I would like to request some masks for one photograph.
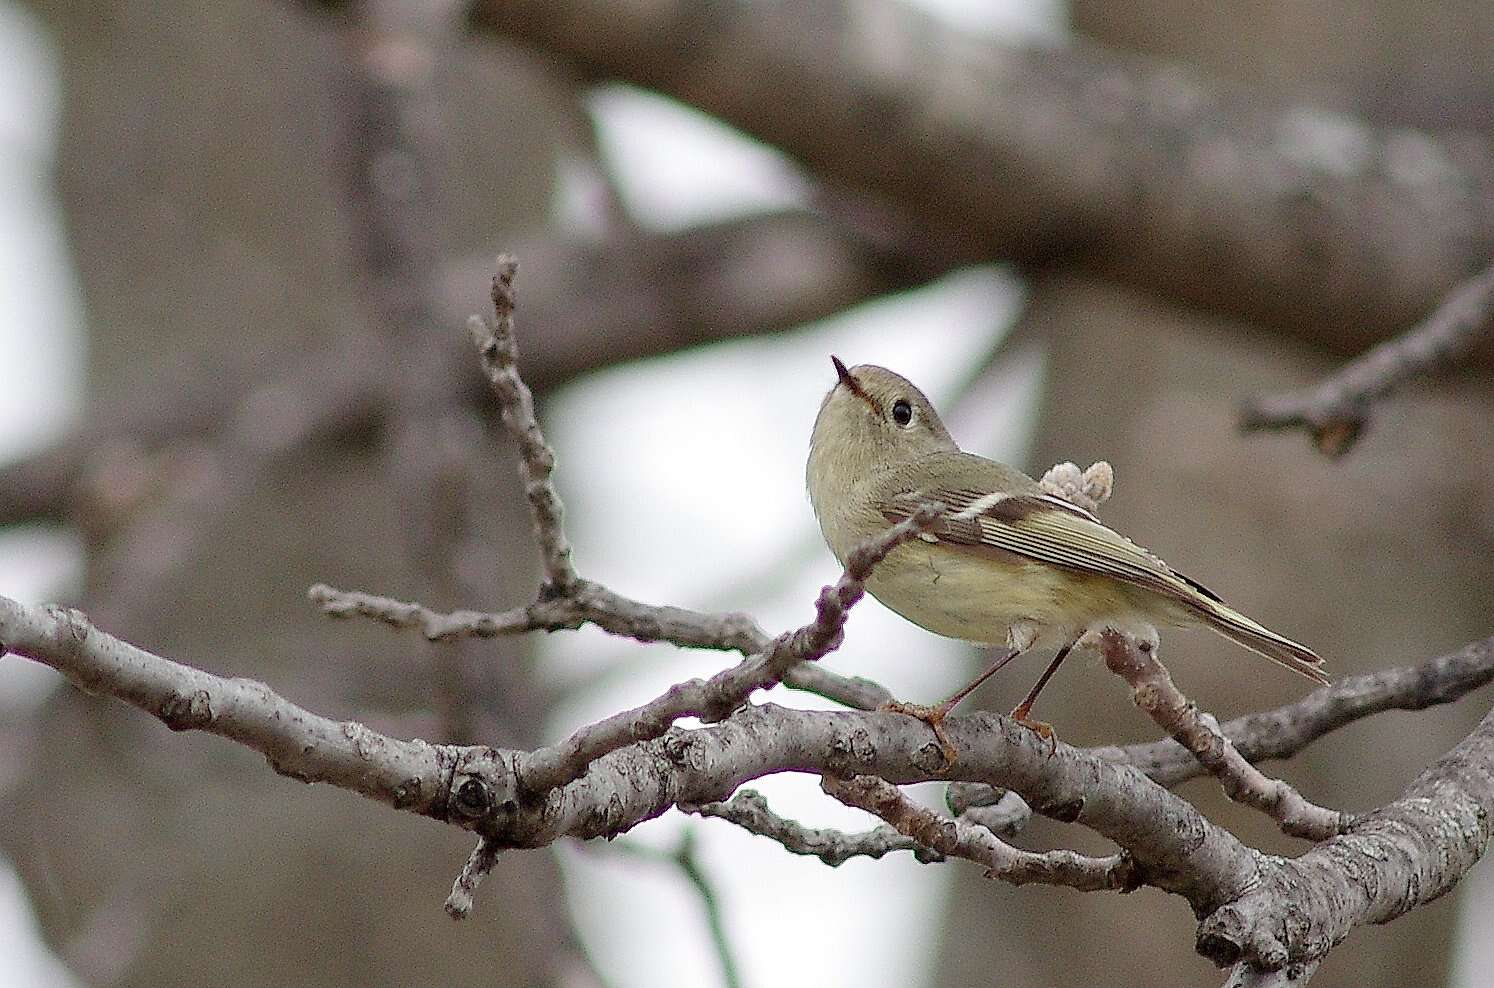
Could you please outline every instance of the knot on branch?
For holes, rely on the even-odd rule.
[[[157,713],[158,718],[170,729],[177,732],[204,729],[212,723],[214,715],[211,705],[211,698],[207,690],[197,690],[187,694],[174,691],[170,692],[161,705]]]

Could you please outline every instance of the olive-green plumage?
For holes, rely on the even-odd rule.
[[[851,549],[927,502],[942,502],[950,511],[926,536],[898,547],[871,573],[866,589],[889,608],[936,634],[1018,649],[1071,644],[1090,631],[1111,627],[1142,639],[1155,640],[1157,626],[1202,625],[1316,682],[1327,683],[1318,655],[1228,607],[1214,594],[1107,527],[1086,511],[1053,496],[1020,470],[959,450],[926,397],[906,379],[884,368],[866,365],[847,370],[837,363],[841,378],[822,403],[812,437],[806,476],[810,497],[828,545],[843,563]]]

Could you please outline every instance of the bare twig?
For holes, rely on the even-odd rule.
[[[563,529],[564,507],[551,479],[556,459],[535,417],[532,393],[517,372],[517,346],[513,330],[514,310],[513,280],[518,262],[509,254],[500,255],[491,288],[497,323],[491,328],[478,316],[469,320],[468,328],[481,356],[483,368],[499,401],[503,420],[519,445],[521,473],[549,586],[562,595],[571,592],[577,579],[571,560],[571,550]]]
[[[502,847],[499,843],[487,837],[481,837],[455,882],[444,906],[445,911],[455,920],[467,919],[472,910],[476,888],[491,872],[497,862]]]
[[[423,605],[355,591],[338,590],[318,583],[308,590],[309,599],[331,618],[365,617],[399,628],[414,628],[435,642],[463,636],[490,637],[538,631],[557,631],[592,624],[612,634],[644,642],[667,642],[686,647],[756,654],[766,649],[771,640],[750,616],[740,612],[706,613],[668,605],[647,604],[621,595],[593,582],[579,578],[570,596],[545,598],[507,612],[437,612]],[[884,687],[864,678],[842,676],[813,665],[801,665],[790,668],[781,681],[787,686],[813,693],[855,709],[873,710],[892,697]]]
[[[695,890],[701,901],[710,935],[721,971],[724,984],[729,988],[741,988],[742,982],[740,971],[724,922],[719,897],[704,871],[695,850],[695,833],[693,829],[686,829],[673,856],[680,869]]]
[[[1233,800],[1266,813],[1288,834],[1318,841],[1339,833],[1344,820],[1340,813],[1310,803],[1285,781],[1270,779],[1244,759],[1218,726],[1179,691],[1164,666],[1156,658],[1150,642],[1137,642],[1117,631],[1107,629],[1096,637],[1108,668],[1129,683],[1136,703],[1219,780],[1227,795]]]
[[[849,555],[843,575],[836,584],[823,588],[816,602],[816,618],[799,629],[778,636],[764,653],[752,656],[706,680],[693,679],[672,686],[666,693],[639,707],[619,713],[578,730],[565,741],[534,752],[520,763],[519,773],[526,789],[537,794],[561,786],[579,777],[594,760],[627,744],[659,737],[680,717],[697,716],[709,722],[723,720],[756,690],[777,684],[792,667],[819,659],[840,646],[849,609],[865,595],[864,583],[875,565],[897,546],[925,531],[945,513],[942,505],[927,505],[911,517],[857,546]]]
[[[1289,758],[1322,736],[1364,717],[1387,710],[1417,710],[1454,701],[1494,680],[1494,637],[1471,643],[1458,651],[1413,665],[1343,678],[1292,703],[1232,720],[1220,728],[1249,762]],[[1167,739],[1141,744],[1086,749],[1095,756],[1134,765],[1160,784],[1172,786],[1197,776],[1205,770],[1198,760],[1176,741]]]
[[[866,775],[845,779],[826,775],[821,780],[822,789],[840,801],[879,816],[903,834],[947,856],[970,860],[987,867],[987,876],[1017,885],[1036,883],[1065,886],[1085,891],[1135,889],[1140,883],[1130,858],[1122,853],[1098,859],[1067,850],[1031,852],[1003,843],[989,829],[956,819],[942,817],[905,797],[896,786],[882,779]]]
[[[1430,316],[1403,335],[1386,341],[1352,360],[1313,387],[1252,400],[1242,412],[1242,427],[1247,430],[1305,428],[1320,451],[1333,457],[1344,454],[1355,444],[1367,423],[1371,405],[1414,378],[1438,372],[1471,349],[1479,339],[1494,333],[1494,264],[1454,288]]]
[[[681,804],[681,811],[726,820],[751,833],[771,839],[791,853],[817,858],[829,867],[836,867],[855,857],[878,859],[892,852],[909,850],[922,863],[942,862],[945,858],[887,824],[863,833],[849,833],[827,828],[812,828],[774,813],[763,794],[751,789],[740,789],[728,800],[697,805]]]
[[[356,591],[343,591],[317,583],[308,590],[309,599],[329,617],[363,616],[398,628],[415,628],[433,642],[463,637],[486,638],[537,631],[573,630],[590,623],[609,633],[645,642],[665,641],[685,647],[735,651],[748,655],[763,651],[771,640],[750,616],[739,612],[710,614],[666,605],[652,605],[622,596],[601,585],[578,578],[571,593],[563,597],[552,596],[503,612],[456,611],[442,614],[423,605]]]

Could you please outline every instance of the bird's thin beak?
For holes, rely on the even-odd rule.
[[[852,394],[864,401],[875,412],[880,412],[876,403],[867,393],[856,378],[839,358],[832,355],[831,359],[839,378],[839,383],[843,386]]]
[[[858,383],[850,373],[845,364],[837,357],[832,354],[831,359],[839,378],[840,382],[854,392],[859,392],[860,388]]]

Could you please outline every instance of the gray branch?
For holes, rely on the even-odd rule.
[[[1361,352],[1418,320],[1460,281],[1487,264],[1494,235],[1494,151],[1480,134],[1434,134],[1374,125],[1323,107],[1281,104],[1276,98],[1211,79],[1196,69],[1110,50],[1077,39],[1062,46],[1017,46],[971,35],[894,0],[800,0],[766,3],[756,0],[631,0],[623,17],[612,0],[475,0],[470,9],[476,27],[567,60],[596,78],[616,78],[665,93],[784,151],[830,187],[870,193],[923,222],[927,237],[998,258],[1041,265],[1071,258],[1144,293],[1234,315],[1347,352]]]
[[[1457,651],[1414,665],[1345,677],[1294,702],[1268,711],[1251,714],[1225,723],[1220,730],[1251,763],[1291,757],[1322,736],[1366,716],[1389,710],[1417,710],[1454,701],[1494,680],[1494,636],[1470,644]],[[1156,782],[1171,787],[1205,772],[1199,761],[1175,740],[1166,739],[1123,747],[1111,746],[1088,749],[1092,755],[1137,766]]]
[[[450,818],[446,804],[453,771],[471,749],[394,739],[377,733],[354,721],[333,721],[291,703],[264,684],[243,678],[226,679],[149,653],[96,629],[80,611],[54,606],[30,606],[0,596],[0,653],[13,652],[54,667],[84,692],[115,697],[154,716],[175,731],[200,730],[232,740],[264,755],[273,770],[298,781],[328,783],[401,809],[442,820]]]
[[[803,627],[775,638],[768,649],[706,680],[694,679],[674,685],[666,693],[640,707],[620,712],[577,731],[563,742],[534,752],[520,761],[518,769],[523,788],[537,795],[578,778],[597,759],[628,744],[660,737],[680,717],[697,716],[709,722],[722,720],[747,701],[755,690],[775,685],[793,668],[823,657],[841,644],[849,609],[865,596],[864,582],[876,564],[896,547],[927,530],[943,515],[943,506],[931,505],[852,550],[838,583],[823,588],[817,600],[815,618]]]
[[[775,813],[760,792],[750,789],[739,789],[728,801],[694,805],[686,803],[679,806],[682,811],[728,821],[753,834],[771,839],[793,854],[817,858],[829,867],[836,867],[855,857],[878,859],[895,851],[911,851],[918,860],[926,863],[941,862],[945,858],[887,824],[863,833],[847,833],[834,829],[809,827]]]
[[[1138,885],[1130,858],[1123,854],[1098,858],[1067,850],[1033,852],[1015,848],[996,837],[988,828],[961,820],[942,817],[907,798],[890,782],[871,776],[858,776],[848,779],[826,776],[821,779],[822,790],[844,803],[877,815],[901,833],[946,856],[969,860],[985,866],[988,877],[1019,885],[1036,883],[1065,886],[1084,891],[1114,890],[1129,891]]]
[[[504,254],[498,258],[491,294],[497,323],[491,328],[478,316],[469,320],[469,331],[481,357],[482,366],[499,401],[503,421],[519,445],[519,468],[532,514],[535,533],[550,588],[563,595],[571,591],[577,579],[571,560],[571,550],[563,529],[564,507],[551,479],[556,458],[535,417],[532,393],[517,372],[517,345],[514,333],[514,277],[518,264],[512,256]]]
[[[1318,959],[1289,964],[1277,970],[1266,971],[1244,962],[1236,965],[1232,970],[1224,988],[1304,988],[1308,983],[1320,964]]]
[[[1494,264],[1457,286],[1431,315],[1403,335],[1385,342],[1352,360],[1314,387],[1253,400],[1242,412],[1242,426],[1247,430],[1305,428],[1319,450],[1330,456],[1342,455],[1354,445],[1367,423],[1371,404],[1413,379],[1440,371],[1471,350],[1479,341],[1494,332]]]
[[[611,837],[680,804],[691,806],[721,801],[750,779],[787,771],[846,777],[871,774],[897,786],[939,778],[1009,787],[1042,815],[1087,826],[1120,846],[1133,859],[1135,880],[1184,896],[1202,918],[1199,950],[1223,965],[1245,961],[1266,971],[1320,956],[1360,924],[1385,921],[1448,890],[1477,860],[1487,839],[1494,784],[1494,715],[1389,806],[1357,820],[1346,831],[1291,861],[1258,854],[1134,768],[1099,759],[1060,743],[1050,757],[1048,744],[1007,718],[985,713],[951,718],[946,725],[959,759],[949,768],[923,724],[891,713],[798,711],[769,704],[744,707],[720,723],[689,731],[671,729],[653,740],[627,745],[596,759],[583,776],[538,798],[520,789],[516,768],[525,752],[476,746],[440,746],[385,737],[353,722],[335,722],[301,709],[259,683],[226,679],[168,661],[94,630],[77,611],[27,606],[0,597],[0,638],[7,650],[53,665],[84,689],[121,698],[180,730],[207,730],[263,753],[278,772],[303,781],[332,783],[393,806],[476,831],[491,841],[487,849],[543,846],[563,837]]]
[[[1136,642],[1116,630],[1107,630],[1098,635],[1098,645],[1108,668],[1129,683],[1135,703],[1219,780],[1228,798],[1266,813],[1288,834],[1320,841],[1339,832],[1343,821],[1342,814],[1312,804],[1285,781],[1268,778],[1245,759],[1211,718],[1201,712],[1174,684],[1168,672],[1156,657],[1151,642]]]
[[[1494,715],[1492,711],[1467,738],[1427,769],[1392,803],[1355,819],[1344,834],[1319,844],[1297,859],[1268,859],[1257,886],[1202,920],[1198,936],[1198,951],[1223,966],[1244,961],[1266,971],[1322,956],[1360,925],[1385,923],[1450,891],[1485,852],[1494,814]]]

